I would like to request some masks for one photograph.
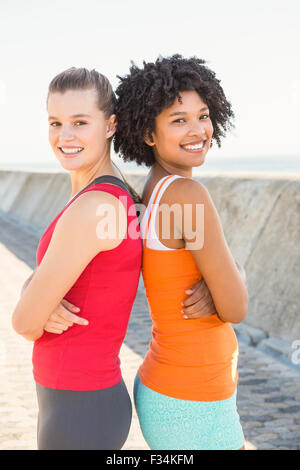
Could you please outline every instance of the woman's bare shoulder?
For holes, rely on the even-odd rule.
[[[111,207],[115,214],[116,213],[124,208],[123,204],[120,201],[117,197],[110,193],[103,191],[96,190],[98,191],[88,191],[82,194],[73,201],[70,205],[64,212],[62,218],[71,222],[73,220],[78,221],[78,216],[82,220],[94,219],[97,211],[98,211],[104,206],[107,211]]]
[[[164,202],[184,204],[202,202],[211,201],[210,195],[206,187],[200,182],[190,178],[182,177],[173,181],[166,190],[164,194]]]
[[[125,235],[127,226],[127,215],[125,207],[119,199],[112,194],[102,191],[88,191],[78,197],[64,212],[58,221],[55,230],[56,236],[66,240],[72,235],[73,240],[79,244],[83,243],[93,245],[96,251],[100,249],[105,250],[114,248],[121,242]],[[102,226],[103,230],[108,223],[108,233],[100,233],[104,236],[99,236],[99,231]]]

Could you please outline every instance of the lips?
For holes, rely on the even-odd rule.
[[[206,140],[202,140],[202,141],[193,142],[186,144],[182,144],[181,147],[185,150],[191,152],[200,152],[204,149],[206,142]]]
[[[77,155],[83,150],[83,147],[59,147],[60,150],[62,154],[69,157]]]

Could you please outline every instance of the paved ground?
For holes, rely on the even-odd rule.
[[[11,328],[10,317],[24,281],[31,273],[35,266],[35,251],[38,239],[30,232],[4,216],[0,216],[0,339],[0,450],[23,449],[36,449],[36,431],[37,409],[34,384],[32,377],[31,360],[32,344],[15,334]],[[300,372],[252,347],[240,342],[238,406],[245,435],[247,449],[277,449],[300,450]],[[151,332],[151,324],[148,316],[146,303],[141,283],[134,307],[126,338],[121,353],[122,368],[124,379],[131,394],[134,377],[148,344]],[[140,431],[135,411],[131,428],[124,450],[144,450],[149,449]]]

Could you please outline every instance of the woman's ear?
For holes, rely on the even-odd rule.
[[[152,146],[156,145],[155,144],[153,140],[153,139],[152,135],[149,134],[149,130],[147,128],[144,141],[147,145]]]
[[[107,121],[107,130],[106,137],[109,138],[110,138],[115,134],[117,125],[116,119],[116,115],[114,114],[112,115],[111,115]]]

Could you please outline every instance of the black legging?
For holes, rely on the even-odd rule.
[[[37,437],[39,450],[117,450],[121,449],[128,435],[132,416],[132,404],[125,384],[122,379],[117,385],[105,389],[92,391],[75,391],[51,389],[42,386],[36,383],[37,396],[39,409]]]

